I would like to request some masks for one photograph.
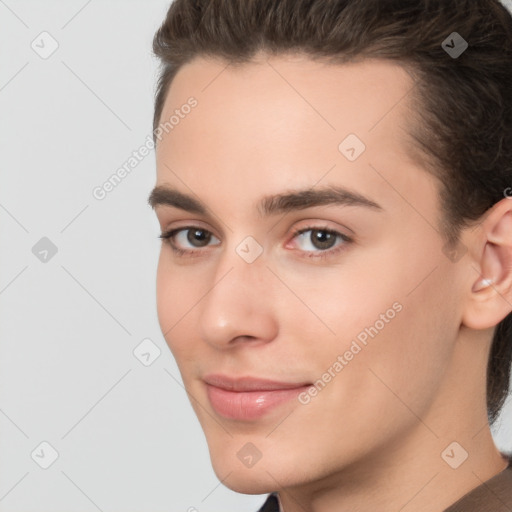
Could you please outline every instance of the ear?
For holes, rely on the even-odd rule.
[[[485,329],[496,326],[502,320],[512,311],[512,198],[504,198],[485,213],[483,221],[479,227],[478,235],[474,237],[470,253],[476,255],[469,263],[471,267],[469,274],[471,278],[468,284],[468,295],[462,318],[462,324],[473,329]]]

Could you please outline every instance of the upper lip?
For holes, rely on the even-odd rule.
[[[292,389],[301,387],[312,384],[306,382],[283,382],[267,379],[257,378],[248,376],[238,377],[231,377],[219,374],[211,374],[202,378],[206,383],[226,390],[235,391],[262,391],[288,389]]]

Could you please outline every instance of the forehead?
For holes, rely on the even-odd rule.
[[[419,165],[411,159],[408,131],[411,111],[415,108],[411,98],[415,83],[405,68],[396,63],[374,59],[344,64],[328,64],[298,54],[285,56],[260,56],[250,63],[234,65],[218,59],[197,58],[184,66],[176,75],[169,90],[160,119],[161,124],[173,117],[175,122],[157,145],[157,182],[180,186],[177,176],[186,177],[186,184],[197,193],[214,191],[221,195],[226,185],[250,195],[260,196],[256,191],[271,193],[286,185],[311,186],[335,167],[335,174],[329,172],[329,178],[356,188],[382,188],[383,176],[390,178],[398,189],[414,186],[414,175],[402,172],[404,168],[411,170]],[[183,108],[192,97],[198,102],[194,108]],[[246,186],[254,182],[254,190]]]
[[[197,57],[180,69],[172,82],[163,108],[161,120],[165,121],[192,96],[198,99],[206,123],[208,115],[215,116],[216,123],[231,126],[227,123],[235,116],[236,125],[240,128],[255,126],[251,119],[241,119],[239,115],[260,109],[269,124],[286,115],[285,121],[300,119],[303,123],[296,128],[316,126],[325,130],[342,132],[348,129],[367,131],[373,130],[392,111],[404,113],[404,108],[409,105],[406,97],[415,85],[407,69],[398,63],[380,59],[371,59],[341,64],[332,64],[312,59],[300,54],[294,54],[270,57],[259,53],[250,63],[237,64],[213,58]],[[286,127],[289,132],[291,126],[289,122]],[[220,110],[223,115],[218,117]]]

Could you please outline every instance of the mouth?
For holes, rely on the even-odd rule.
[[[313,383],[299,382],[282,382],[273,380],[248,377],[234,378],[216,374],[204,377],[208,398],[213,408],[217,413],[225,418],[244,421],[255,420],[265,415],[277,407],[291,400],[310,387]]]

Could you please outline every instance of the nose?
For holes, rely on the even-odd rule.
[[[277,313],[274,307],[272,288],[272,274],[266,266],[263,257],[251,263],[247,263],[234,252],[233,256],[225,259],[222,265],[218,265],[210,290],[201,302],[199,321],[200,335],[204,341],[218,349],[226,349],[242,343],[267,343],[276,338],[278,331]]]

